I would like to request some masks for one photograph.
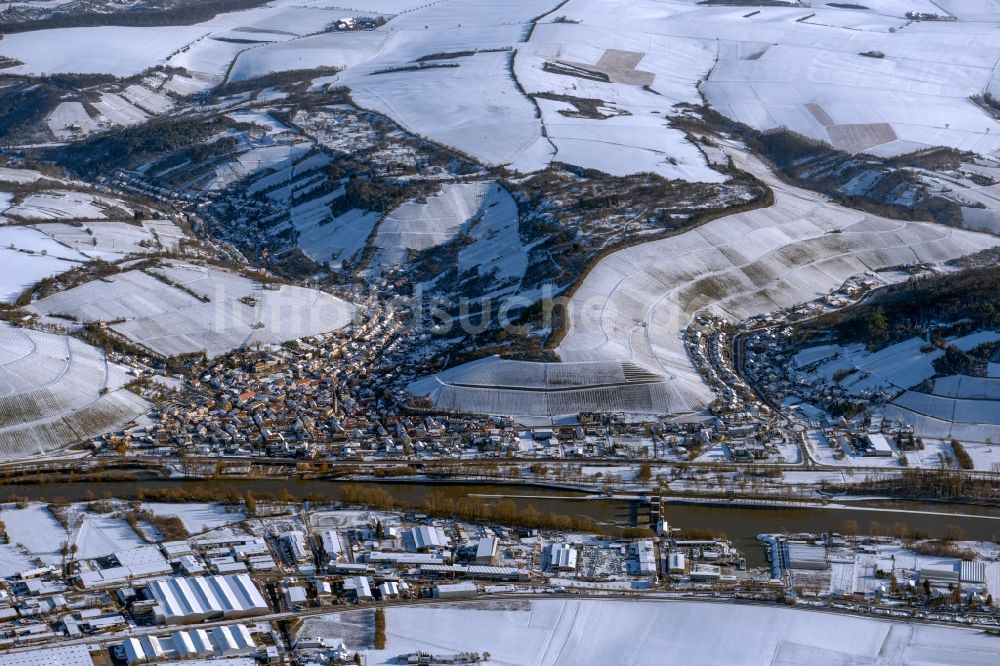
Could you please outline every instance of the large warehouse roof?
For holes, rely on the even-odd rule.
[[[150,592],[158,604],[158,615],[167,623],[184,623],[219,617],[234,618],[265,614],[271,611],[253,582],[247,574],[236,575],[162,579],[153,581],[149,585]]]

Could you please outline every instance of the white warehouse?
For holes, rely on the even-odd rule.
[[[233,619],[267,614],[271,610],[248,574],[235,575],[161,579],[149,582],[148,589],[157,603],[154,614],[158,622],[168,624],[184,624],[198,622],[209,619]]]
[[[576,570],[577,561],[577,552],[575,548],[565,543],[551,544],[550,551],[550,567],[555,570],[566,571]]]
[[[182,660],[212,657],[227,657],[252,654],[258,649],[248,628],[243,625],[231,625],[216,627],[209,632],[204,629],[194,629],[176,632],[168,637],[144,636],[140,638],[128,638],[122,645],[126,659],[130,665],[166,659],[175,660]]]

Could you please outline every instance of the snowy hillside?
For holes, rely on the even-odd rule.
[[[29,457],[51,452],[78,441],[112,430],[145,413],[148,403],[122,387],[130,380],[124,369],[107,362],[102,352],[73,338],[24,329],[17,329],[0,322],[0,455],[5,459]]]
[[[569,303],[569,329],[557,350],[563,361],[572,363],[626,361],[664,378],[669,389],[665,413],[686,413],[704,409],[713,396],[696,370],[683,343],[683,333],[696,314],[705,310],[734,322],[812,300],[840,286],[848,277],[886,268],[917,263],[937,264],[1000,244],[992,237],[926,223],[890,220],[845,209],[778,180],[755,158],[730,148],[742,167],[764,176],[775,192],[775,204],[769,208],[720,218],[689,232],[621,250],[601,260],[582,282]],[[445,392],[452,375],[466,373],[462,367],[442,373],[434,382],[421,381],[411,387],[417,394],[433,396],[439,406],[460,411],[483,410],[478,391]],[[598,403],[606,411],[622,411],[617,391],[608,391]],[[516,389],[510,378],[496,381],[492,389]],[[507,413],[537,415],[518,406]],[[487,412],[501,409],[492,397]]]

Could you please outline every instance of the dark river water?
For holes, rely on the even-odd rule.
[[[757,508],[676,504],[667,504],[663,517],[674,527],[685,529],[705,528],[727,535],[746,555],[751,567],[764,564],[763,551],[754,536],[768,532],[820,532],[839,529],[847,521],[854,521],[862,533],[868,533],[874,521],[888,528],[899,522],[941,538],[954,526],[960,527],[966,539],[992,540],[1000,535],[1000,508],[910,501],[850,502],[851,508]],[[419,507],[430,492],[439,491],[456,498],[478,496],[488,501],[493,497],[511,498],[521,507],[532,505],[541,512],[585,516],[602,523],[627,526],[648,524],[647,508],[634,501],[607,499],[587,499],[585,494],[569,490],[525,486],[459,483],[437,484],[405,482],[378,482],[402,505]],[[146,481],[57,483],[33,485],[0,485],[0,499],[14,494],[40,500],[61,497],[71,501],[83,500],[88,492],[98,496],[107,493],[120,498],[134,498],[139,489],[181,488],[193,482],[155,479]],[[218,490],[220,497],[229,492],[252,491],[260,496],[284,490],[299,498],[320,492],[334,499],[341,483],[333,481],[227,478],[194,483]]]

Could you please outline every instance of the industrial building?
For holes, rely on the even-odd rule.
[[[653,541],[648,539],[639,541],[632,545],[637,561],[637,569],[639,575],[651,575],[656,573],[656,567],[655,550]]]
[[[683,574],[686,570],[686,561],[684,553],[670,553],[668,560],[668,572],[671,574]]]
[[[321,542],[324,553],[325,553],[329,563],[340,561],[344,553],[344,549],[339,534],[334,530],[326,530],[321,535]]]
[[[116,552],[111,557],[112,565],[100,568],[90,562],[86,565],[92,568],[81,571],[78,577],[79,582],[84,589],[90,589],[125,584],[128,580],[172,573],[173,569],[171,563],[166,559],[157,546],[150,545]]]
[[[354,576],[344,580],[344,589],[348,591],[353,591],[357,600],[360,601],[370,600],[374,599],[371,589],[368,577],[362,576]]]
[[[234,619],[267,614],[271,610],[248,574],[235,575],[161,579],[150,582],[147,589],[156,602],[153,612],[157,622],[168,624],[186,624],[211,619]]]
[[[164,660],[184,660],[200,658],[243,656],[256,652],[258,649],[249,630],[244,624],[215,627],[211,630],[197,629],[176,632],[169,637],[145,636],[138,638],[129,638],[121,645],[128,664],[146,663]]]
[[[462,565],[426,564],[420,567],[420,575],[431,576],[460,576],[478,579],[505,580],[510,581],[527,581],[530,577],[530,571],[513,567],[505,567],[481,565],[474,565],[470,566]]]
[[[893,455],[892,447],[886,437],[880,433],[869,433],[863,437],[867,444],[866,451],[866,455],[881,457],[889,457]]]
[[[460,583],[435,585],[433,589],[433,594],[435,598],[446,599],[474,597],[478,595],[478,589],[475,583],[469,582],[464,582]]]
[[[550,565],[552,569],[563,571],[571,571],[576,569],[577,563],[577,550],[568,544],[562,543],[552,544],[550,548]]]
[[[408,549],[419,552],[425,552],[429,550],[438,550],[450,548],[450,541],[442,528],[435,526],[422,525],[408,530],[404,538],[407,544]]]
[[[476,564],[485,565],[490,565],[494,564],[497,556],[499,542],[496,537],[486,537],[479,540],[476,553]]]

